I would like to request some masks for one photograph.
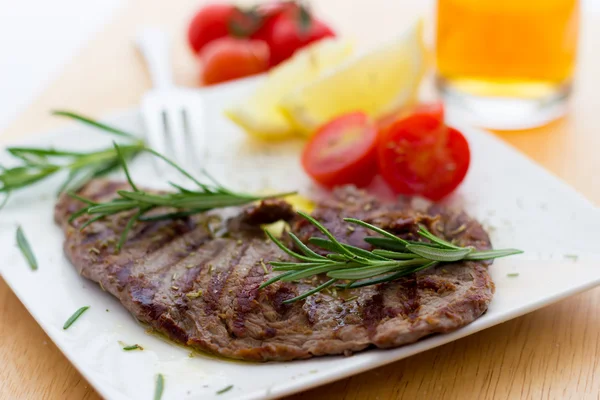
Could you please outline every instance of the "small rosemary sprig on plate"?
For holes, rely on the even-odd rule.
[[[216,392],[217,395],[220,395],[225,393],[231,390],[234,386],[235,385],[229,385],[217,391]]]
[[[16,233],[16,238],[17,244],[20,250],[27,261],[30,267],[34,271],[38,269],[38,266],[36,258],[27,239],[26,238],[21,226],[18,226]]]
[[[127,238],[128,233],[137,221],[152,221],[181,218],[213,209],[234,206],[241,206],[257,201],[291,195],[296,192],[282,193],[264,196],[235,192],[224,187],[204,171],[205,176],[212,181],[212,184],[203,184],[173,161],[161,154],[149,148],[143,150],[163,160],[171,166],[197,186],[194,190],[169,182],[176,191],[164,193],[148,193],[139,189],[132,178],[120,146],[115,143],[114,145],[131,190],[117,190],[118,197],[109,201],[98,203],[73,193],[69,195],[87,204],[85,206],[71,215],[69,221],[73,222],[76,218],[86,214],[92,217],[79,228],[83,229],[94,222],[115,214],[123,212],[133,212],[121,235],[116,247],[117,251],[121,249]],[[165,208],[165,212],[148,215],[151,211]]]
[[[11,192],[31,185],[52,176],[61,171],[68,171],[68,177],[57,192],[76,190],[90,179],[107,174],[120,166],[120,161],[113,147],[90,152],[82,152],[50,148],[20,147],[8,147],[6,151],[18,160],[20,164],[9,168],[0,167],[0,193],[5,194],[4,203],[8,198]],[[54,111],[54,115],[70,118],[98,128],[102,131],[127,139],[129,143],[120,147],[122,154],[125,158],[130,159],[136,155],[145,147],[144,142],[129,133],[68,111]]]
[[[163,393],[164,389],[164,378],[162,374],[158,374],[156,381],[156,383],[154,395],[154,400],[161,400],[162,398]]]
[[[365,241],[376,247],[370,251],[339,242],[324,226],[306,213],[297,213],[316,227],[327,238],[313,237],[309,238],[310,243],[328,252],[325,256],[312,250],[290,231],[289,235],[299,252],[290,249],[265,229],[267,236],[281,249],[298,261],[270,261],[274,271],[283,271],[283,273],[268,280],[261,285],[261,289],[278,281],[295,282],[322,274],[330,278],[320,285],[291,299],[284,301],[284,303],[291,303],[305,298],[335,284],[344,289],[357,288],[392,281],[404,276],[427,269],[440,263],[473,260],[487,260],[522,253],[522,250],[510,249],[479,251],[472,247],[461,247],[437,237],[423,227],[417,232],[428,242],[404,240],[380,228],[358,219],[344,218],[347,223],[364,227],[381,235],[381,237],[366,237]]]
[[[140,350],[144,350],[143,347],[137,344],[133,344],[135,345],[124,346],[122,349],[125,351]]]
[[[63,327],[63,331],[69,328],[84,312],[90,308],[90,306],[84,306],[75,311],[75,313],[64,323]]]

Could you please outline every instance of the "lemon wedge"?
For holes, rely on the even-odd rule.
[[[299,51],[291,58],[270,71],[264,83],[258,88],[254,94],[240,103],[226,110],[225,115],[249,133],[263,139],[272,140],[286,138],[295,133],[294,127],[282,112],[278,105],[282,98],[298,86],[303,85],[316,79],[332,67],[340,64],[351,56],[353,52],[353,45],[349,41],[337,39],[325,39],[309,46]]]
[[[348,112],[360,110],[375,118],[390,114],[415,101],[419,85],[425,69],[425,49],[423,41],[423,22],[419,21],[397,40],[364,54],[352,57],[315,80],[303,85],[296,85],[295,89],[283,97],[279,105],[297,129],[307,134],[312,133],[317,127],[338,115]]]

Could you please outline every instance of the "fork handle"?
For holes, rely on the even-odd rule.
[[[150,74],[153,86],[158,89],[167,89],[173,86],[171,67],[169,61],[169,47],[167,34],[162,30],[155,28],[146,28],[139,33],[136,39],[136,43],[146,61]]]

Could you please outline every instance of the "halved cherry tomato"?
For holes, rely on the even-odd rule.
[[[462,134],[458,131],[445,125],[440,118],[439,108],[434,107],[430,110],[422,109],[409,117],[398,120],[392,124],[380,134],[377,147],[378,155],[379,171],[385,180],[395,192],[410,195],[421,195],[432,200],[439,200],[453,191],[462,181],[466,175],[470,162],[470,152],[468,143]]]
[[[377,131],[374,125],[366,114],[362,112],[355,112],[340,116],[320,127],[307,144],[302,155],[302,165],[307,174],[322,185],[329,187],[346,184],[354,184],[358,186],[365,186],[372,180],[377,171],[376,153]]]
[[[269,47],[262,41],[225,37],[213,41],[205,46],[201,52],[200,57],[203,62],[202,77],[203,83],[208,85],[257,74],[266,71],[269,66]]]

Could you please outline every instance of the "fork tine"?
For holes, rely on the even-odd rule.
[[[170,100],[165,106],[167,117],[167,128],[173,151],[173,156],[177,162],[185,166],[188,164],[189,157],[188,154],[189,149],[188,148],[186,134],[184,129],[183,110],[179,102]]]
[[[142,102],[142,119],[145,126],[146,136],[149,146],[153,149],[164,154],[166,151],[166,139],[164,133],[163,112],[156,102],[146,98]],[[158,173],[160,173],[160,169],[157,162],[157,159],[153,157],[154,162],[153,163]]]
[[[204,109],[203,104],[196,104],[196,102],[192,102],[189,104],[193,107],[193,111],[189,111],[189,109],[184,109],[184,121],[186,121],[186,132],[190,140],[191,146],[191,157],[195,167],[198,171],[206,167],[207,145],[205,136],[207,132],[204,123]]]

